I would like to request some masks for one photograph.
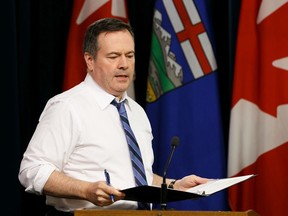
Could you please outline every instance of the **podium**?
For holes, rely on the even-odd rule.
[[[151,210],[153,211],[145,210],[75,210],[74,215],[75,216],[260,216],[255,211],[251,210],[246,211],[242,212],[220,211],[186,211],[164,210]]]

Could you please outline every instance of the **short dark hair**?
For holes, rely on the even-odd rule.
[[[87,52],[90,53],[95,59],[98,50],[99,50],[98,38],[101,33],[106,32],[113,32],[127,30],[129,31],[133,39],[134,39],[134,33],[132,27],[127,23],[119,19],[113,18],[104,18],[99,20],[98,20],[91,24],[87,29],[84,37],[83,46],[83,53]]]

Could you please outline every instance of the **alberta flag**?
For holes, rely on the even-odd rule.
[[[232,210],[241,211],[252,209],[262,216],[287,215],[288,174],[287,170],[288,160],[288,39],[288,30],[287,26],[288,16],[288,0],[283,0],[242,0],[237,42],[233,88],[233,95],[231,115],[229,146],[229,176],[235,176],[249,174],[257,174],[256,178],[229,188],[229,200]]]
[[[154,138],[153,144],[155,156],[154,172],[162,176],[165,165],[171,149],[171,138],[177,135],[180,139],[180,144],[175,150],[174,155],[167,173],[167,178],[181,178],[187,175],[192,174],[210,178],[221,178],[226,177],[226,165],[221,118],[219,104],[217,80],[217,66],[213,50],[212,37],[209,27],[209,18],[205,9],[205,0],[167,0],[159,1],[155,3],[150,63],[149,68],[146,111],[151,122]],[[226,190],[205,198],[168,203],[168,208],[179,210],[227,210]]]

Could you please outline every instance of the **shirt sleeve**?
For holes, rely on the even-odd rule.
[[[63,166],[67,161],[72,150],[73,145],[77,142],[78,136],[77,115],[73,111],[69,103],[65,102],[50,100],[42,113],[35,131],[24,154],[20,165],[19,178],[21,184],[25,187],[26,191],[37,194],[42,194],[43,188],[51,173],[55,170],[61,171]]]

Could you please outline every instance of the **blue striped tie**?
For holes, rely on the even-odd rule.
[[[137,141],[131,128],[129,122],[126,110],[124,105],[125,101],[118,103],[114,100],[113,99],[112,103],[115,107],[116,106],[119,113],[122,125],[125,132],[126,137],[130,152],[130,155],[132,163],[133,170],[135,181],[137,186],[143,185],[147,185],[147,182],[144,167],[140,150]],[[141,209],[150,209],[150,205],[146,203],[144,203],[138,202],[138,208]]]

